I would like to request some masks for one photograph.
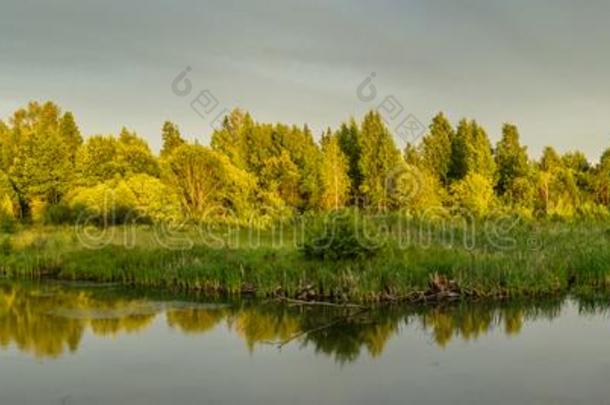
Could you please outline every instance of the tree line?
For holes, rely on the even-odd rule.
[[[221,128],[214,131],[209,146],[186,141],[175,124],[167,120],[161,130],[163,145],[158,156],[153,153],[145,140],[125,127],[117,136],[96,135],[83,138],[73,114],[63,111],[53,102],[31,102],[0,123],[0,214],[4,221],[59,223],[73,222],[84,215],[104,223],[120,223],[130,221],[167,221],[187,218],[197,220],[272,220],[312,212],[325,212],[351,206],[377,211],[403,211],[417,216],[430,209],[465,210],[476,216],[484,216],[499,210],[532,218],[608,217],[610,201],[610,149],[606,150],[596,164],[591,164],[582,152],[576,151],[561,154],[547,146],[539,159],[532,159],[520,142],[518,127],[504,123],[501,139],[493,146],[484,128],[474,120],[462,119],[454,126],[441,112],[434,117],[421,141],[399,150],[381,115],[375,111],[368,112],[359,123],[352,118],[334,130],[327,129],[317,142],[307,125],[302,126],[256,122],[247,112],[236,109],[225,117]]]

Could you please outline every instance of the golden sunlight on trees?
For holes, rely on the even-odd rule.
[[[561,155],[548,146],[538,162],[528,156],[526,147],[521,145],[518,128],[512,124],[504,124],[500,140],[493,149],[486,131],[475,120],[461,119],[455,129],[443,113],[436,114],[419,144],[408,144],[403,156],[396,146],[392,135],[378,112],[371,111],[359,122],[352,118],[341,124],[336,131],[326,130],[317,141],[307,125],[302,126],[256,122],[248,112],[237,109],[226,115],[220,128],[213,132],[210,146],[186,142],[175,123],[166,120],[161,129],[162,147],[158,157],[137,133],[123,128],[118,135],[83,136],[73,115],[51,102],[31,102],[0,123],[0,212],[3,225],[20,220],[53,223],[73,222],[83,217],[97,216],[98,223],[110,224],[131,221],[170,221],[188,218],[201,221],[247,221],[253,218],[265,221],[313,212],[324,212],[352,205],[374,211],[402,210],[417,216],[429,209],[462,212],[482,217],[497,208],[528,217],[572,218],[576,216],[607,218],[610,201],[610,153],[605,151],[598,164],[591,164],[581,152],[573,151]]]

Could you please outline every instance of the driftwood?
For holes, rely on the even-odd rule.
[[[336,303],[324,301],[314,301],[316,300],[311,301],[307,300],[293,299],[285,297],[281,297],[276,299],[276,301],[290,304],[299,305],[323,306],[339,308],[365,308],[364,306],[356,304],[344,303]]]
[[[375,295],[373,302],[378,303],[425,303],[448,302],[458,300],[464,297],[479,298],[484,298],[486,295],[475,289],[461,288],[455,280],[450,280],[446,276],[435,273],[430,276],[427,288],[423,290],[411,292],[405,295],[397,295],[387,291],[381,292]],[[319,296],[312,285],[306,285],[292,296],[296,298],[289,298],[280,287],[272,295],[274,301],[286,303],[292,305],[299,305],[322,306],[342,308],[363,308],[370,307],[375,304],[365,305],[347,303],[324,301],[324,296]]]
[[[303,336],[313,333],[318,332],[322,330],[327,329],[333,326],[367,312],[371,309],[369,308],[364,308],[355,313],[345,316],[339,317],[332,321],[317,327],[301,331],[286,339],[281,341],[266,341],[262,343],[272,345],[276,345],[279,350],[291,342]]]

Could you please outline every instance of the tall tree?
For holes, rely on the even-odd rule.
[[[484,129],[477,124],[474,120],[470,121],[463,119],[459,124],[454,138],[452,142],[452,152],[451,163],[449,171],[449,177],[453,180],[460,180],[470,173],[477,173],[488,178],[492,182],[494,181],[496,168],[489,139]]]
[[[22,211],[28,212],[34,200],[40,205],[57,203],[67,190],[72,179],[73,169],[71,156],[72,150],[60,133],[60,122],[61,112],[58,106],[49,102],[42,104],[36,103],[30,103],[27,108],[18,110],[13,117],[12,121],[13,125],[14,157],[8,173],[23,203],[27,205]]]
[[[362,182],[360,189],[365,201],[366,205],[380,209],[386,208],[389,202],[387,185],[396,171],[402,161],[400,153],[396,147],[391,135],[385,125],[379,113],[375,111],[371,111],[364,118],[362,125],[360,137],[360,148],[361,154],[359,162],[359,168],[362,175]]]
[[[320,173],[321,191],[319,201],[320,208],[324,210],[337,209],[344,206],[347,200],[350,189],[350,180],[348,174],[348,164],[347,159],[340,147],[337,135],[333,135],[329,129],[326,134],[322,136],[321,143],[322,157],[321,162]]]
[[[255,124],[249,114],[239,109],[234,109],[228,115],[224,117],[222,126],[219,130],[215,130],[211,139],[211,148],[225,154],[231,161],[234,165],[242,169],[246,170],[250,169],[247,163],[248,145],[246,141],[247,136],[252,133]]]
[[[122,170],[117,160],[117,139],[111,136],[106,136],[96,135],[88,138],[79,150],[76,157],[76,169],[77,177],[75,180],[77,185],[82,186],[92,186],[121,175]]]
[[[185,143],[184,139],[183,139],[177,126],[173,123],[169,121],[165,121],[162,128],[162,139],[163,143],[162,148],[160,154],[163,157],[167,157],[175,149]]]
[[[273,156],[266,161],[264,167],[259,176],[259,184],[262,185],[264,190],[277,194],[287,206],[293,209],[302,208],[303,200],[300,191],[300,185],[301,175],[298,167],[293,161],[287,151],[283,150],[278,156]]]
[[[126,176],[141,173],[147,174],[154,177],[158,177],[160,173],[160,169],[156,159],[145,140],[139,137],[136,133],[123,128],[120,133],[118,138],[116,160],[122,172],[122,175]]]
[[[610,206],[610,148],[603,152],[599,162],[595,169],[593,180],[593,194],[596,202],[607,207]]]
[[[544,148],[542,156],[539,165],[542,171],[551,171],[561,166],[561,161],[560,157],[553,147],[548,146]]]
[[[7,173],[12,163],[13,157],[14,155],[15,143],[13,139],[13,133],[9,127],[0,119],[0,169]]]
[[[495,153],[495,160],[498,171],[498,181],[496,188],[500,196],[504,195],[511,187],[516,179],[529,177],[530,171],[526,147],[520,145],[518,128],[511,124],[504,124],[502,130],[502,137],[497,145]]]
[[[205,220],[220,215],[232,215],[243,218],[247,217],[251,211],[251,200],[255,185],[254,179],[246,172],[234,166],[227,157],[204,146],[186,144],[177,148],[171,155],[168,162],[170,171],[170,182],[180,194],[182,206],[191,217]]]
[[[430,173],[435,176],[444,184],[448,184],[452,152],[452,142],[455,135],[453,128],[442,112],[434,117],[429,127],[429,132],[423,137],[421,147],[421,156],[423,164],[427,167]]]
[[[351,183],[350,192],[352,198],[358,198],[360,186],[362,182],[362,176],[359,164],[361,152],[360,147],[360,132],[357,123],[352,117],[348,123],[342,123],[340,128],[337,133],[339,146],[346,157],[348,162],[348,174]]]
[[[546,147],[538,165],[537,185],[538,193],[536,201],[538,210],[546,215],[562,217],[572,217],[575,213],[577,207],[581,201],[581,196],[578,187],[576,174],[570,167],[566,166],[562,159],[552,147]]]
[[[428,168],[428,166],[424,165],[421,154],[417,147],[411,143],[407,143],[404,152],[404,159],[407,164],[415,166],[419,169],[424,167]]]
[[[59,124],[59,130],[60,136],[67,146],[70,152],[70,156],[73,163],[78,149],[82,145],[83,141],[80,131],[71,112],[66,112],[61,118]]]

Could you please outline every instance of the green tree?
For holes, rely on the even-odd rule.
[[[485,131],[474,120],[470,121],[463,119],[459,124],[454,138],[452,142],[452,152],[451,163],[449,171],[449,177],[453,180],[460,180],[470,173],[478,173],[490,179],[493,183],[496,173],[496,169],[491,146],[489,139]]]
[[[183,139],[177,126],[173,123],[169,121],[165,121],[162,128],[162,139],[163,143],[162,148],[160,154],[163,157],[167,157],[175,149],[185,143],[184,139]]]
[[[407,143],[404,152],[404,159],[407,164],[415,166],[419,168],[425,167],[423,162],[422,157],[417,147],[411,143]]]
[[[251,205],[255,182],[254,178],[246,172],[234,166],[225,155],[204,146],[185,144],[174,150],[169,159],[169,181],[178,192],[184,211],[194,218],[205,219],[215,219],[225,216],[229,218],[233,216],[240,218],[246,218],[251,212]]]
[[[224,117],[221,129],[213,131],[211,142],[211,148],[220,152],[227,156],[235,166],[245,170],[249,170],[246,157],[248,153],[246,141],[247,134],[253,132],[254,123],[250,115],[239,109],[234,109],[231,113]]]
[[[109,136],[96,135],[88,138],[78,152],[76,158],[76,171],[77,173],[76,184],[80,186],[91,186],[104,181],[109,180],[121,175],[122,170],[117,159],[117,142],[116,138]]]
[[[540,169],[544,171],[551,171],[561,167],[561,160],[557,152],[551,147],[546,147],[544,148],[542,156],[539,165]]]
[[[379,113],[375,111],[371,111],[364,118],[359,139],[361,154],[359,162],[359,168],[362,175],[362,181],[360,189],[365,201],[366,205],[380,209],[388,207],[387,183],[392,177],[399,166],[402,162],[402,158],[394,143],[394,142]]]
[[[283,201],[288,206],[294,209],[303,205],[301,194],[299,189],[300,183],[300,175],[298,166],[292,160],[288,152],[284,150],[278,156],[274,156],[268,159],[259,177],[259,182],[266,191],[276,193]]]
[[[38,203],[38,207],[59,202],[72,181],[73,167],[72,150],[60,131],[60,122],[61,112],[58,106],[49,102],[42,104],[36,103],[30,103],[27,108],[18,110],[13,117],[12,139],[14,140],[14,156],[8,171],[9,177],[22,202],[22,212],[30,212],[35,199]]]
[[[147,174],[154,177],[158,177],[160,173],[160,169],[157,160],[151,151],[145,140],[141,138],[135,133],[123,128],[119,134],[116,152],[116,159],[122,175],[125,176],[141,173]]]
[[[571,171],[571,172],[574,177],[583,199],[593,191],[592,167],[583,152],[577,151],[572,151],[566,153],[561,156],[561,162],[564,168]]]
[[[546,147],[538,165],[536,180],[537,195],[536,200],[536,207],[539,212],[551,216],[569,218],[575,215],[577,206],[581,203],[581,197],[574,170],[564,164],[561,158],[552,147]]]
[[[495,160],[498,171],[498,182],[496,186],[496,190],[500,196],[505,196],[508,201],[521,207],[530,207],[532,201],[533,193],[532,184],[530,180],[531,174],[526,147],[522,146],[519,141],[519,135],[517,127],[511,124],[504,124],[502,131],[502,137],[497,145],[495,153]]]
[[[348,174],[349,165],[347,159],[339,145],[338,136],[332,134],[329,129],[321,140],[322,159],[321,160],[320,175],[321,191],[319,201],[319,207],[324,210],[338,209],[345,205],[350,191],[350,180]]]
[[[452,156],[452,142],[455,136],[453,128],[442,112],[434,117],[429,127],[429,132],[423,137],[421,147],[421,158],[423,163],[428,170],[430,174],[437,177],[443,184],[447,184],[449,179],[449,173]]]
[[[280,198],[288,198],[284,202],[298,211],[315,208],[320,187],[318,176],[320,152],[307,126],[302,128],[280,124],[265,124],[254,122],[249,115],[239,110],[235,110],[226,117],[220,130],[213,132],[211,147],[226,155],[234,165],[247,171],[255,177],[262,192],[272,200],[271,194],[280,192]],[[284,174],[278,172],[283,166],[287,172]]]
[[[465,210],[475,217],[479,217],[483,216],[489,212],[493,206],[495,197],[493,189],[493,184],[490,178],[481,174],[474,172],[470,172],[464,178],[452,184],[451,189],[452,197],[455,205]]]
[[[351,183],[350,192],[352,198],[357,198],[359,195],[360,186],[362,182],[362,176],[359,165],[361,152],[360,147],[360,132],[357,123],[352,117],[348,123],[342,123],[339,130],[337,131],[338,143],[348,162],[348,174]]]
[[[7,172],[12,164],[15,148],[15,142],[13,138],[13,133],[9,127],[0,119],[0,169]]]
[[[610,207],[610,148],[604,151],[595,169],[592,182],[593,184],[593,195],[596,202],[605,206]]]
[[[75,158],[78,148],[82,145],[83,141],[80,131],[71,112],[66,112],[61,118],[59,124],[59,131],[61,139],[65,142],[70,152],[70,157],[73,163]]]
[[[397,170],[388,186],[393,208],[405,209],[409,212],[414,213],[422,213],[428,209],[434,209],[441,208],[446,197],[444,189],[437,176],[429,172],[427,167],[423,167],[409,162],[401,163],[402,169]]]
[[[314,140],[310,130],[306,125],[302,128],[295,126],[289,127],[277,124],[272,133],[272,153],[276,155],[286,151],[292,161],[296,165],[299,177],[299,186],[300,204],[295,207],[302,211],[309,209],[314,209],[319,199],[319,189],[320,191],[319,177],[320,151]]]

